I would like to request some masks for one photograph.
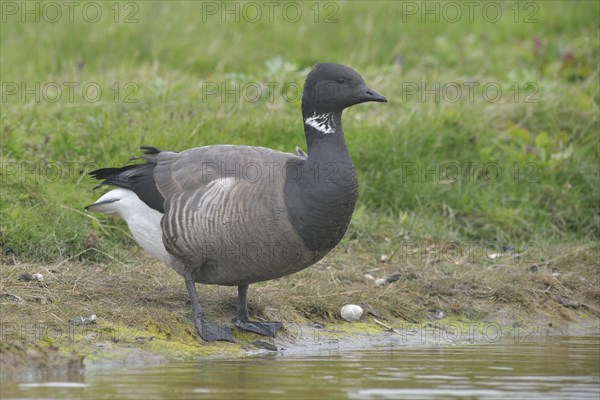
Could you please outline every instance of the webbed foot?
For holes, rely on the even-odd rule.
[[[187,288],[194,313],[194,319],[196,328],[201,337],[206,341],[215,341],[220,340],[225,341],[234,342],[231,329],[221,325],[207,321],[204,317],[204,313],[200,305],[197,295],[194,282],[189,272],[185,271],[183,275],[186,287]]]
[[[246,319],[242,319],[236,318],[232,321],[236,327],[242,330],[253,332],[265,336],[276,337],[277,330],[283,327],[283,323],[274,321],[265,322],[253,321]]]
[[[201,317],[195,317],[195,324],[198,332],[202,338],[206,341],[224,341],[235,342],[232,335],[232,330],[225,326],[207,321],[207,320]]]

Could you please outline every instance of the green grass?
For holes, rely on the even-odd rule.
[[[131,242],[123,232],[124,224],[104,216],[87,217],[80,211],[100,195],[84,172],[100,166],[123,165],[144,143],[175,150],[217,143],[251,144],[292,151],[297,144],[305,147],[298,101],[286,101],[278,88],[271,102],[265,91],[258,102],[250,102],[240,95],[202,97],[207,82],[232,86],[235,79],[242,85],[252,82],[302,83],[308,68],[318,61],[340,62],[356,68],[373,88],[389,97],[390,103],[361,105],[345,112],[344,128],[360,179],[360,203],[349,233],[351,238],[382,240],[386,236],[398,241],[407,234],[414,240],[473,241],[514,245],[531,241],[545,245],[599,239],[599,132],[598,125],[599,79],[599,6],[595,1],[520,3],[517,23],[509,3],[503,3],[503,18],[492,24],[476,12],[473,23],[464,18],[457,23],[436,22],[402,14],[401,2],[335,1],[337,23],[315,23],[311,3],[299,3],[304,15],[298,23],[287,22],[276,12],[272,24],[265,15],[258,23],[221,21],[220,15],[207,16],[199,2],[140,2],[135,24],[116,23],[108,2],[103,7],[103,18],[94,24],[84,21],[79,8],[72,23],[64,19],[54,24],[9,15],[1,25],[2,134],[2,182],[0,239],[3,255],[14,255],[20,259],[50,262],[67,258],[103,260],[127,257]],[[463,85],[463,96],[456,102],[406,93],[409,84],[480,83],[471,102]],[[57,82],[64,94],[53,104],[53,91],[41,92],[39,102],[31,95],[6,93],[15,84],[32,88]],[[81,86],[95,82],[103,89],[99,102],[91,103],[82,97]],[[486,101],[480,89],[490,81],[502,88],[502,97],[496,102]],[[79,82],[72,102],[64,82]],[[325,9],[326,3],[320,3],[319,22],[334,8]],[[537,23],[524,23],[524,17],[533,9]],[[131,10],[121,3],[119,21]],[[454,179],[457,166],[462,168],[462,179]]]

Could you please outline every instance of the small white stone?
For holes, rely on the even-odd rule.
[[[32,277],[37,281],[43,281],[44,277],[42,274],[38,273],[34,273],[33,275],[32,273]]]
[[[383,263],[385,263],[390,261],[390,257],[388,255],[384,254],[383,254],[381,255],[380,256],[379,261]]]
[[[376,279],[375,282],[376,286],[383,286],[387,284],[386,279],[380,278],[378,279]]]
[[[359,306],[357,305],[350,304],[343,306],[341,310],[341,314],[342,318],[348,321],[358,321],[361,317],[363,313],[363,309]]]
[[[445,318],[445,313],[442,311],[436,311],[433,317],[435,320],[439,320]]]

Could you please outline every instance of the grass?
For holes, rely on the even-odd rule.
[[[34,95],[20,90],[4,97],[2,115],[2,214],[1,237],[3,252],[31,261],[50,261],[72,257],[89,248],[89,235],[100,238],[94,242],[103,252],[126,243],[114,230],[124,225],[102,216],[87,218],[78,211],[98,197],[86,172],[98,166],[121,165],[144,143],[175,150],[216,143],[237,143],[272,147],[287,151],[304,144],[296,89],[284,96],[279,88],[288,83],[302,83],[307,69],[316,61],[331,60],[349,64],[361,71],[370,85],[390,97],[389,105],[365,105],[346,111],[344,130],[359,173],[361,210],[375,220],[384,215],[396,217],[396,224],[419,238],[497,242],[507,245],[533,241],[540,244],[598,239],[598,65],[597,4],[591,2],[539,4],[535,23],[514,22],[514,15],[491,25],[482,16],[471,23],[422,23],[420,18],[388,11],[389,3],[337,2],[336,24],[316,23],[308,17],[293,25],[282,18],[251,23],[223,22],[205,11],[201,3],[182,2],[180,9],[161,2],[140,4],[136,24],[114,23],[114,18],[104,18],[93,25],[78,17],[73,23],[28,23],[12,17],[2,27],[2,75],[5,89],[52,85]],[[87,101],[82,90],[70,90],[63,82],[94,85],[86,95],[93,97],[96,84],[103,90],[98,102]],[[264,85],[256,103],[252,82],[274,82],[280,86],[271,93]],[[475,82],[471,102],[465,82]],[[498,87],[503,91],[497,101],[489,102]],[[269,37],[277,37],[271,46],[261,44]],[[495,86],[486,94],[480,88],[488,84]],[[218,95],[206,94],[219,84]],[[397,32],[395,20],[405,21]],[[425,93],[438,85],[437,94]],[[59,86],[62,96],[50,90]],[[463,91],[455,103],[456,89]]]
[[[364,104],[345,111],[344,130],[359,176],[359,204],[341,249],[351,249],[352,260],[341,251],[329,256],[322,265],[280,281],[262,284],[253,298],[263,316],[296,314],[311,318],[333,316],[343,300],[370,303],[387,317],[418,320],[437,308],[454,315],[486,316],[496,304],[513,303],[534,311],[562,291],[596,310],[599,293],[588,284],[597,282],[597,240],[600,235],[599,192],[599,6],[597,2],[518,2],[518,16],[512,3],[501,3],[503,18],[492,24],[477,11],[471,23],[466,16],[456,23],[426,19],[403,11],[402,3],[345,1],[319,4],[318,18],[308,3],[300,3],[304,17],[292,24],[276,12],[273,23],[266,16],[255,23],[208,13],[202,2],[139,2],[139,10],[121,2],[117,21],[107,2],[99,22],[89,23],[76,12],[74,21],[44,22],[35,23],[34,16],[7,15],[0,27],[2,88],[0,232],[2,293],[21,293],[12,278],[26,269],[55,268],[66,282],[47,288],[56,300],[48,306],[66,310],[61,318],[118,303],[134,286],[138,297],[124,313],[139,313],[146,301],[156,302],[188,321],[190,312],[181,300],[181,282],[171,282],[171,272],[152,265],[140,283],[136,274],[146,271],[146,261],[140,263],[125,224],[107,216],[83,214],[82,209],[100,196],[86,172],[98,167],[122,165],[145,144],[176,150],[218,143],[259,145],[291,152],[297,144],[305,147],[297,88],[312,65],[320,61],[341,62],[357,69],[371,87],[389,97],[389,104]],[[478,248],[479,257],[465,265],[431,263],[430,253],[450,243]],[[214,317],[234,303],[226,288],[206,288]],[[531,255],[528,262],[505,268],[489,259],[491,253]],[[365,286],[364,274],[385,277],[398,272],[402,279],[386,289]],[[292,291],[279,311],[266,308],[286,290]],[[569,272],[569,282],[554,283],[552,267]],[[329,11],[335,11],[336,23],[323,23]],[[134,10],[136,23],[124,23],[125,15]],[[377,263],[380,254],[392,255],[391,263]],[[419,255],[416,261],[397,256],[403,252]],[[534,265],[543,272],[531,276],[527,269]],[[98,101],[93,101],[96,87],[102,89]],[[62,292],[71,282],[76,293]],[[13,308],[5,302],[2,315]],[[554,265],[564,251],[569,256]],[[536,21],[524,20],[532,11]],[[335,302],[322,294],[332,292]]]

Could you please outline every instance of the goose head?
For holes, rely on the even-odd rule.
[[[305,117],[315,114],[326,114],[324,113],[340,114],[344,109],[354,105],[366,102],[387,102],[387,98],[368,87],[361,76],[357,72],[351,68],[343,65],[332,63],[320,63],[315,65],[313,69],[307,77],[304,88],[302,100],[302,110]]]

